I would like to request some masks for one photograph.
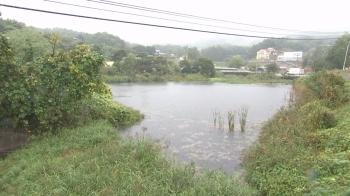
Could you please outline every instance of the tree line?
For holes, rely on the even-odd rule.
[[[131,53],[137,58],[154,55],[157,49],[169,56],[178,58],[183,57],[188,60],[199,60],[199,57],[206,58],[214,62],[223,62],[225,66],[234,67],[239,67],[247,64],[248,61],[256,58],[256,52],[262,49],[272,47],[279,51],[304,51],[303,64],[304,67],[311,67],[315,70],[326,69],[342,68],[344,60],[346,48],[350,38],[348,33],[346,33],[336,41],[328,40],[302,40],[266,39],[250,47],[246,46],[238,46],[229,44],[213,46],[201,49],[194,47],[175,45],[158,45],[146,46],[139,44],[131,44],[114,35],[105,32],[92,34],[65,29],[58,28],[50,29],[41,29],[32,27],[28,27],[23,23],[13,20],[6,20],[0,19],[0,33],[5,34],[10,40],[19,56],[23,58],[24,55],[29,46],[33,49],[33,57],[36,58],[51,50],[51,45],[48,40],[49,35],[53,33],[59,34],[61,38],[58,51],[68,51],[74,49],[75,45],[80,44],[88,44],[92,46],[93,50],[104,56],[107,61],[117,61],[121,62],[124,57]]]

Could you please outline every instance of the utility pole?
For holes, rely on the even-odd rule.
[[[348,51],[350,43],[347,45],[347,48],[344,60],[343,69],[344,71],[345,69],[345,67],[347,56]]]

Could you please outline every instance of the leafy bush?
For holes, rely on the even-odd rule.
[[[341,76],[340,75],[333,72],[321,71],[301,81],[303,83],[309,88],[318,99],[320,99],[325,106],[332,108],[339,106],[345,99],[345,79]]]
[[[337,121],[333,112],[328,108],[324,106],[318,101],[314,101],[309,103],[308,103],[300,108],[301,115],[302,114],[305,118],[303,119],[304,123],[312,129],[322,129],[334,127],[337,123]]]
[[[103,57],[97,53],[91,51],[91,47],[87,45],[79,45],[68,53],[63,53],[47,55],[32,62],[21,64],[15,61],[16,55],[13,53],[6,37],[0,36],[0,65],[1,63],[0,72],[0,119],[7,121],[11,121],[11,125],[17,129],[41,132],[47,130],[56,130],[62,125],[69,121],[69,114],[77,110],[82,102],[90,97],[93,92],[102,93],[111,95],[111,91],[102,81],[99,71],[104,61]]]
[[[298,79],[293,85],[293,90],[292,107],[287,109],[283,109],[263,126],[259,139],[246,151],[243,159],[243,163],[246,173],[246,179],[249,184],[259,190],[260,195],[346,195],[349,191],[350,180],[349,175],[350,168],[349,153],[350,138],[348,125],[350,116],[349,113],[349,103],[345,102],[345,87],[343,79],[332,72],[319,72],[313,76]]]
[[[311,101],[317,100],[317,99],[312,90],[305,85],[305,84],[301,82],[297,82],[293,84],[291,92],[291,96],[289,101],[291,101],[290,105],[296,107],[302,106],[303,105]]]

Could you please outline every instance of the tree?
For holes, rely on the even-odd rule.
[[[145,52],[150,55],[153,55],[154,54],[156,50],[155,47],[151,46],[146,46],[145,50],[146,48],[146,51]]]
[[[127,74],[133,74],[135,70],[135,58],[134,54],[130,53],[125,57],[124,57],[120,66],[122,73]]]
[[[50,52],[51,48],[50,44],[48,39],[43,36],[43,34],[35,30],[34,28],[27,27],[22,29],[17,29],[6,33],[6,37],[8,37],[13,49],[15,50],[18,55],[16,56],[20,59],[24,59],[25,54],[27,51],[28,41],[29,43],[30,41],[33,52],[33,59],[35,59],[42,56],[47,53]]]
[[[102,51],[100,46],[96,45],[93,45],[93,46],[92,50],[96,52],[97,52],[97,53],[102,55]]]
[[[191,47],[193,48],[188,48],[187,52],[187,56],[189,60],[196,60],[200,57],[200,53],[196,47]]]
[[[114,52],[111,58],[112,61],[120,61],[125,57],[127,56],[127,52],[124,50],[118,50]]]
[[[305,68],[307,65],[308,67],[309,62],[309,58],[310,58],[308,54],[304,59],[302,63],[302,67]]]
[[[311,55],[310,55],[308,59],[308,63],[309,63],[314,71],[320,71],[318,70],[326,69],[327,65],[326,67],[327,62],[326,61],[326,57],[330,48],[327,46],[317,46],[313,51]]]
[[[181,73],[192,73],[192,67],[191,62],[185,59],[185,60],[180,61],[179,64],[181,69]]]
[[[81,40],[79,41],[84,42],[85,40],[84,36],[82,35],[84,34],[79,33],[76,37],[76,39]]]
[[[231,57],[229,63],[229,65],[228,66],[232,68],[241,68],[239,67],[243,66],[244,62],[241,56],[239,55],[235,55]]]
[[[273,74],[279,71],[279,68],[276,63],[270,63],[272,64],[268,64],[267,67],[267,72],[269,73],[273,73]]]
[[[65,124],[70,120],[68,115],[77,109],[83,100],[89,98],[93,92],[100,93],[105,90],[99,71],[104,61],[103,57],[95,52],[91,52],[91,47],[86,45],[81,45],[72,50],[68,53],[61,52],[56,55],[51,55],[47,54],[32,62],[25,63],[21,63],[15,60],[15,54],[8,43],[8,39],[0,35],[0,75],[0,119],[12,119],[12,126],[19,130],[29,130],[38,132],[51,130],[55,131],[60,125]]]
[[[125,47],[125,41],[124,41],[117,36],[103,32],[105,33],[97,33],[92,35],[88,34],[84,36],[85,40],[86,43],[99,45],[102,46],[109,46],[113,48],[119,48],[121,49]]]
[[[61,41],[60,35],[56,33],[53,33],[49,35],[49,41],[51,45],[52,53],[51,55],[54,56],[56,51],[57,47],[60,45]]]
[[[148,56],[148,54],[144,52],[140,52],[142,53],[138,53],[136,56],[139,58],[144,58]]]
[[[210,77],[214,77],[215,75],[215,69],[214,64],[210,59],[204,58],[199,58],[200,69],[200,73],[203,75]]]
[[[348,44],[350,43],[350,34],[346,33],[341,37],[337,39],[337,40],[328,52],[326,59],[326,61],[328,64],[328,68],[331,69],[342,69],[343,67],[344,59]],[[348,55],[347,60],[350,55],[348,52]]]
[[[191,64],[188,60],[184,59],[186,60],[182,60],[179,62],[180,68],[189,67],[191,66]]]
[[[0,18],[0,34],[3,33],[4,33],[17,29],[21,29],[25,27],[25,24],[20,22],[18,22],[15,20],[8,20],[10,19],[4,20]]]
[[[201,55],[214,61],[218,61],[222,62],[228,57],[235,55],[247,56],[248,54],[249,48],[244,46],[238,46],[227,44],[226,45],[216,46],[212,46],[201,50]]]
[[[74,40],[74,38],[60,33],[57,33],[60,35],[61,39],[61,43],[59,47],[59,49],[64,50],[62,51],[69,52],[71,50],[75,49],[75,47],[77,44],[77,40]],[[99,51],[95,50],[95,45],[94,47],[94,51],[99,52],[97,53],[101,53]]]
[[[23,62],[32,62],[34,60],[34,56],[33,47],[31,41],[28,39],[26,40],[25,51],[23,59]]]

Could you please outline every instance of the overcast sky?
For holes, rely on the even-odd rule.
[[[345,22],[350,4],[347,0],[335,0],[331,1],[321,0],[316,1],[298,0],[289,1],[277,0],[253,0],[231,1],[225,0],[199,1],[181,0],[171,1],[149,0],[145,1],[137,0],[109,0],[110,3],[102,0],[49,0],[52,2],[41,0],[1,0],[0,4],[10,5],[80,15],[126,21],[202,30],[245,35],[280,37],[287,35],[298,35],[303,34],[314,35],[324,32],[335,32],[334,37],[350,29],[350,24]],[[192,45],[199,42],[211,40],[220,40],[227,43],[240,45],[245,44],[251,44],[254,40],[242,37],[194,32],[136,25],[79,18],[28,11],[0,6],[3,19],[14,19],[24,23],[28,26],[33,26],[43,28],[49,28],[60,27],[89,33],[106,32],[116,35],[128,42],[147,45],[158,44],[187,44]],[[232,22],[232,23],[216,21],[200,20],[188,17],[182,17],[158,13],[154,13],[161,10]],[[151,12],[138,9],[133,9],[117,6],[112,2],[155,9]],[[105,11],[54,3],[59,2],[100,9]],[[286,31],[278,30],[273,28],[303,31],[304,32]],[[189,23],[174,22],[170,20],[185,21]],[[141,15],[149,17],[136,16],[131,14]],[[197,25],[202,23],[208,26]],[[250,24],[242,25],[236,23]]]

